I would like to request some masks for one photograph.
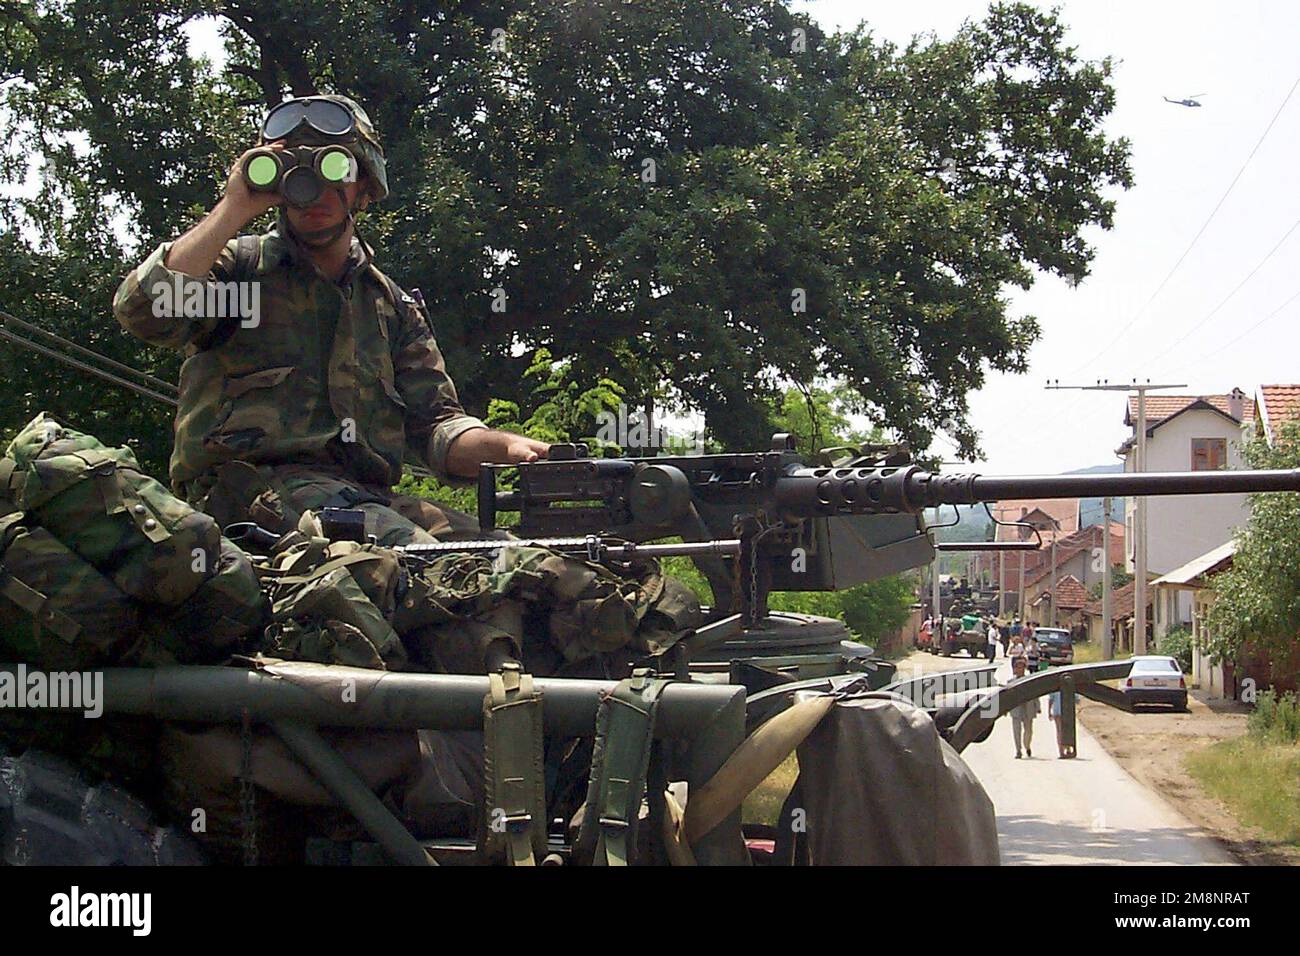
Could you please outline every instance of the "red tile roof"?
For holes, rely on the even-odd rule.
[[[1243,417],[1233,416],[1230,405],[1230,395],[1169,395],[1153,393],[1146,397],[1146,427],[1151,428],[1166,419],[1182,411],[1190,405],[1199,401],[1204,401],[1225,414],[1239,421],[1252,419],[1255,414],[1254,400],[1243,399]],[[1125,425],[1135,426],[1138,418],[1138,396],[1129,395]]]
[[[1067,575],[1057,580],[1056,593],[1056,604],[1057,608],[1076,610],[1084,607],[1089,599],[1087,591],[1082,583],[1072,575]],[[1036,603],[1042,597],[1050,595],[1051,590],[1050,585],[1042,589],[1032,603]]]
[[[1300,419],[1300,385],[1261,385],[1259,391],[1260,400],[1257,404],[1264,426],[1266,436],[1270,442],[1275,440],[1276,430],[1288,422]]]

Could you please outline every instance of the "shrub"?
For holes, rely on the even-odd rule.
[[[1255,707],[1248,718],[1248,732],[1258,739],[1280,743],[1293,744],[1300,742],[1300,697],[1290,692],[1280,695],[1271,690],[1267,689],[1258,694]]]
[[[1192,636],[1190,630],[1184,627],[1178,627],[1171,630],[1158,642],[1157,653],[1175,658],[1178,662],[1184,673],[1190,673],[1192,666]]]

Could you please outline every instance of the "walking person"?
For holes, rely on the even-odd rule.
[[[1035,697],[1017,706],[1010,711],[1013,735],[1016,750],[1015,759],[1022,759],[1022,748],[1025,756],[1032,758],[1033,722],[1040,712],[1039,700]],[[1013,683],[1026,675],[1026,659],[1022,656],[1012,659]]]
[[[1000,633],[991,618],[988,623],[986,636],[987,642],[986,656],[989,661],[995,660],[998,650]]]
[[[1058,690],[1049,696],[1048,716],[1055,726],[1058,754],[1058,758],[1064,759],[1067,755],[1064,741],[1062,719],[1062,693]]]

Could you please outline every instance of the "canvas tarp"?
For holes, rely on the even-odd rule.
[[[1000,863],[994,806],[977,778],[955,750],[942,740],[926,712],[897,697],[861,697],[840,699],[798,749],[799,779],[787,809],[797,805],[806,811],[806,861],[816,865],[996,865]]]

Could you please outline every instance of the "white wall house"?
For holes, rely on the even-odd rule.
[[[1238,389],[1227,395],[1195,396],[1147,395],[1147,455],[1145,471],[1155,472],[1244,468],[1241,450],[1244,424],[1254,421],[1254,404]],[[1250,515],[1244,493],[1201,496],[1147,497],[1147,553],[1149,574],[1163,575],[1226,543]],[[1168,589],[1161,592],[1154,605],[1153,631],[1157,639],[1178,625],[1190,626],[1194,617],[1190,592]],[[1123,455],[1125,472],[1136,471],[1137,398],[1131,395],[1125,421],[1134,433],[1116,452]],[[1126,498],[1125,540],[1126,566],[1130,572],[1134,571],[1134,531],[1136,498]]]

